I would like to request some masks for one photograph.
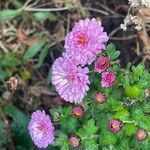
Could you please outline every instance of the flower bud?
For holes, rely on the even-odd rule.
[[[77,106],[73,108],[72,111],[72,115],[77,118],[81,118],[83,115],[83,108],[81,106]]]
[[[104,102],[106,98],[105,94],[100,92],[99,92],[95,94],[95,102],[100,103],[100,104]]]
[[[116,78],[116,74],[114,72],[110,71],[106,72],[103,72],[101,77],[101,81],[102,87],[108,87],[112,86],[115,82]]]
[[[121,126],[121,122],[119,120],[115,119],[110,119],[108,122],[108,126],[110,130],[110,131],[114,132],[118,132],[120,130]]]
[[[80,140],[77,136],[73,135],[69,138],[69,143],[71,147],[75,148],[79,146],[80,144]]]
[[[147,134],[145,130],[140,128],[138,130],[137,128],[135,135],[138,140],[144,140],[147,136]]]
[[[100,56],[96,59],[95,66],[95,71],[100,73],[106,70],[109,66],[109,58],[106,56]]]

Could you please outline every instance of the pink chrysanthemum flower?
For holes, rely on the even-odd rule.
[[[108,122],[108,126],[110,130],[110,131],[114,132],[118,132],[120,130],[121,126],[121,122],[116,119],[110,119]]]
[[[103,72],[101,77],[101,81],[102,87],[108,87],[112,86],[115,82],[116,78],[116,74],[114,72],[110,71],[106,72]]]
[[[88,63],[89,64],[91,64],[96,58],[97,54],[99,54],[104,48],[105,50],[105,44],[108,40],[108,36],[107,36],[106,32],[103,31],[103,27],[101,26],[101,22],[96,20],[95,18],[91,19],[91,20],[88,18],[84,20],[80,20],[80,21],[76,23],[72,30],[66,37],[65,42],[65,46],[66,52],[70,57],[74,58],[77,62],[83,66]]]
[[[83,108],[81,106],[77,106],[73,108],[72,111],[72,115],[77,118],[81,118],[83,115]]]
[[[137,138],[137,139],[142,140],[144,140],[147,136],[147,134],[145,130],[140,128],[138,129],[137,129],[135,134]]]
[[[69,138],[69,143],[71,147],[75,148],[79,146],[80,144],[80,140],[77,136],[73,135]]]
[[[45,114],[45,111],[42,111],[38,110],[32,114],[31,119],[28,126],[29,132],[31,137],[35,144],[38,148],[46,148],[49,144],[53,144],[54,142],[54,128],[52,124],[51,120],[49,116]]]
[[[99,92],[95,94],[95,102],[100,103],[100,104],[104,102],[106,98],[105,94],[101,92]]]
[[[106,56],[100,56],[96,59],[95,64],[95,71],[99,73],[100,73],[106,70],[109,66],[109,58]]]
[[[52,84],[55,85],[56,89],[56,90],[61,97],[62,98],[66,101],[78,103],[82,101],[83,97],[86,95],[86,91],[90,90],[89,89],[88,84],[90,83],[88,77],[87,73],[89,72],[88,68],[81,68],[80,66],[76,66],[73,61],[72,59],[67,58],[59,57],[54,63],[52,67]]]

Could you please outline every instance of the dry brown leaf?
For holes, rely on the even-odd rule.
[[[56,42],[62,41],[60,40],[65,37],[65,32],[64,21],[62,20],[60,20],[57,24],[54,30],[55,34],[53,35],[55,39]]]
[[[30,46],[34,44],[38,39],[39,38],[35,38],[27,39],[29,38],[25,35],[25,31],[24,30],[20,28],[18,31],[18,35],[17,33],[18,38],[21,42],[22,43],[28,46]]]

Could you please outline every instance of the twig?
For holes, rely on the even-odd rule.
[[[99,9],[88,7],[87,9],[91,11],[97,12],[105,15],[109,15],[109,13],[105,11]]]
[[[68,13],[67,20],[67,25],[66,34],[68,34],[70,29],[70,13]]]
[[[24,7],[23,10],[28,11],[34,11],[34,12],[38,11],[47,12],[58,11],[62,11],[70,9],[69,7],[55,8],[36,8]]]
[[[122,37],[109,37],[109,39],[114,40],[120,41],[129,40],[135,38],[139,37],[137,36],[139,35],[130,35],[132,36]]]

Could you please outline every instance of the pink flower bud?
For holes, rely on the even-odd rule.
[[[116,74],[114,72],[110,71],[106,72],[103,72],[101,77],[101,81],[102,87],[108,87],[112,86],[115,82],[116,78]]]
[[[147,136],[147,134],[145,130],[140,128],[138,130],[137,128],[135,135],[138,140],[144,140]]]
[[[106,70],[109,66],[109,58],[105,56],[100,56],[96,59],[95,66],[95,71],[100,73]]]
[[[73,108],[72,111],[72,115],[77,118],[81,118],[83,115],[83,108],[81,106],[77,106]]]
[[[75,148],[79,146],[80,144],[80,140],[77,136],[73,135],[69,138],[69,143],[71,147]]]
[[[121,122],[116,119],[110,119],[108,122],[108,126],[110,130],[110,131],[114,132],[118,132],[120,130],[121,126]]]
[[[105,94],[100,92],[98,93],[96,93],[95,96],[95,102],[100,103],[100,104],[104,102],[106,98]]]

